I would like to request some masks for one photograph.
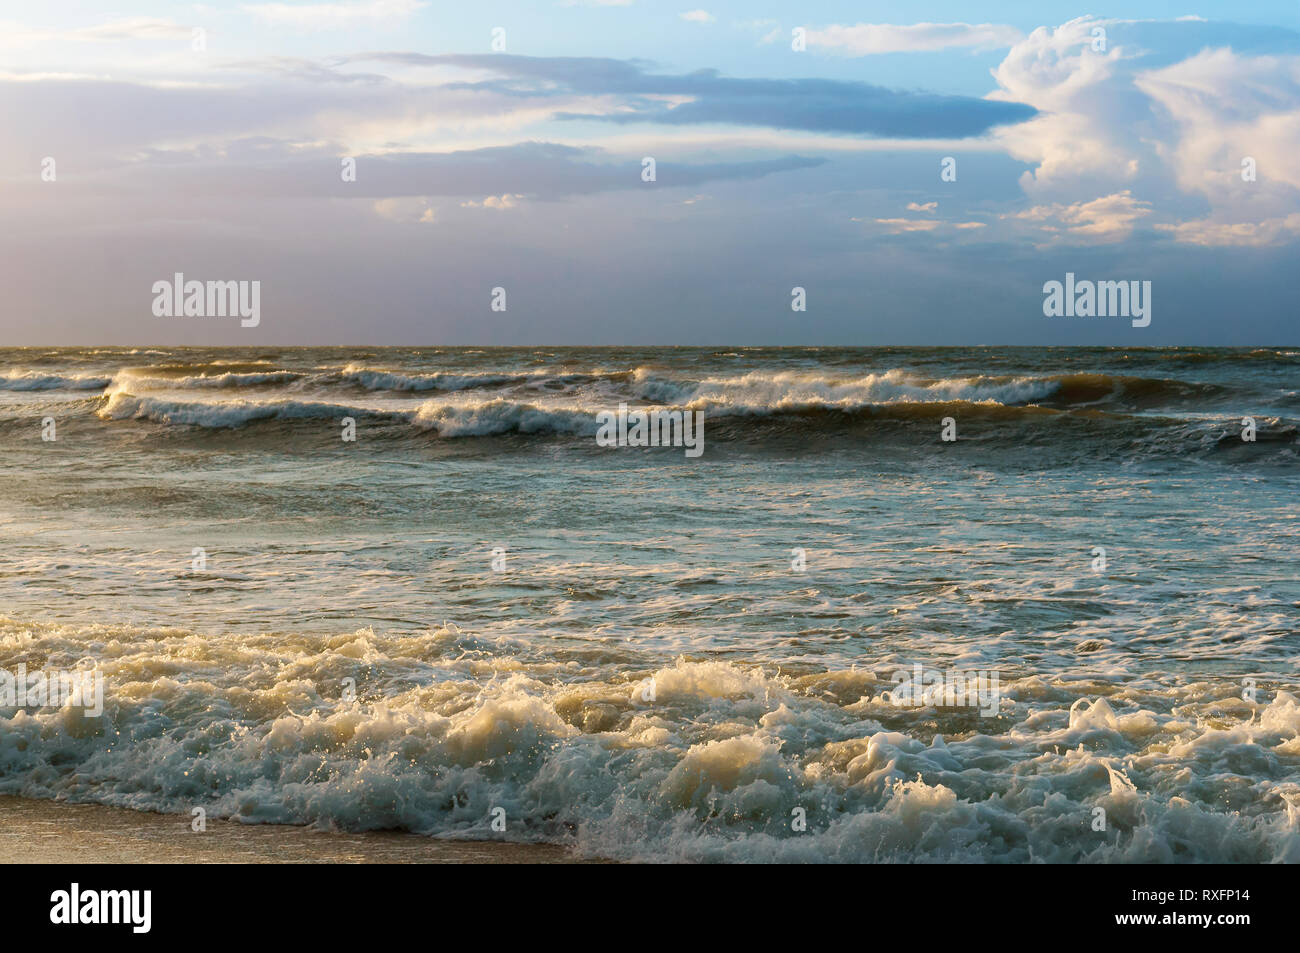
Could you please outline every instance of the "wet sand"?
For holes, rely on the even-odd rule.
[[[446,841],[401,832],[337,833],[284,825],[249,825],[209,817],[205,833],[192,832],[190,816],[147,813],[112,807],[0,796],[0,863],[60,864],[243,863],[490,863],[550,864],[584,862],[562,847],[485,841]]]

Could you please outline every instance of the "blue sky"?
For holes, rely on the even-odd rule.
[[[456,4],[410,0],[249,3],[64,3],[0,3],[0,198],[9,226],[0,238],[7,343],[450,344],[1295,344],[1294,265],[1300,215],[1300,4],[1137,4],[1095,13],[1056,3],[886,5],[875,3],[552,2]],[[193,280],[260,280],[263,318],[257,329],[218,319],[160,319],[150,312],[152,283],[180,271]],[[1069,272],[1086,279],[1152,281],[1153,321],[1045,318],[1042,285]],[[507,311],[489,310],[492,288],[508,290]],[[806,288],[808,311],[790,311],[793,287]],[[956,159],[956,180],[940,178],[944,158]],[[339,175],[343,159],[355,160],[355,182]],[[642,179],[645,157],[656,159],[655,181]],[[805,49],[791,49],[794,28],[805,30]]]

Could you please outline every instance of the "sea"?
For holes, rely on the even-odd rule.
[[[346,831],[398,830],[414,837],[562,844],[579,856],[650,862],[1300,862],[1300,347],[1240,348],[282,348],[0,348],[0,672],[79,671],[102,678],[102,712],[0,694],[0,794]],[[700,412],[702,452],[597,441],[601,418],[619,409]],[[980,684],[979,700],[948,687]]]

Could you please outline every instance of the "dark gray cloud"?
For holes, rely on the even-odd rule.
[[[610,123],[651,122],[672,125],[714,123],[869,136],[957,138],[982,134],[996,125],[1028,119],[1035,111],[1023,104],[888,89],[863,83],[826,80],[729,79],[711,70],[681,75],[653,74],[642,62],[597,58],[540,58],[501,54],[431,56],[412,53],[374,53],[315,61],[285,57],[227,63],[241,78],[229,84],[152,84],[108,79],[38,79],[0,82],[0,118],[7,131],[7,148],[0,152],[0,174],[21,175],[31,171],[34,157],[54,156],[67,174],[89,175],[154,154],[160,145],[216,154],[257,138],[294,144],[300,155],[337,139],[343,130],[390,119],[398,130],[498,117],[512,128],[522,111],[541,122],[550,117]],[[396,82],[364,64],[449,65],[493,74],[479,79],[426,85]],[[767,165],[742,164],[698,173],[709,177],[766,174]],[[557,193],[598,190],[609,169],[589,168],[596,188],[560,184]],[[592,116],[591,100],[598,96],[614,97],[617,108]],[[490,164],[491,154],[459,161],[480,170]],[[675,181],[689,185],[691,172],[682,171]],[[386,144],[410,152],[407,142]],[[669,104],[666,96],[690,101]],[[507,181],[501,188],[524,188]],[[554,162],[553,151],[541,158]]]
[[[447,54],[377,53],[356,59],[420,65],[450,65],[496,72],[499,78],[447,86],[531,98],[559,93],[627,96],[631,111],[596,114],[560,113],[557,118],[622,123],[651,122],[675,125],[721,123],[815,132],[903,138],[961,138],[980,135],[999,125],[1023,122],[1037,114],[1030,105],[916,91],[895,90],[860,82],[816,79],[760,79],[723,77],[714,69],[679,75],[651,74],[641,62],[601,58]],[[691,97],[691,101],[673,106],[653,97]]]
[[[798,156],[730,162],[699,163],[657,162],[655,183],[643,182],[641,161],[618,161],[601,150],[540,142],[526,142],[513,145],[434,154],[410,154],[361,158],[357,183],[330,182],[331,193],[345,197],[359,195],[425,195],[478,196],[508,192],[550,198],[618,190],[697,186],[710,181],[755,179],[776,173],[819,166],[828,160]]]
[[[100,174],[92,184],[97,187],[111,183],[116,191],[161,192],[173,195],[224,195],[229,197],[282,198],[334,197],[344,199],[416,196],[478,197],[511,193],[546,200],[616,191],[699,186],[711,182],[751,180],[782,172],[814,168],[828,161],[819,157],[790,156],[727,162],[676,162],[666,158],[657,161],[655,182],[643,182],[641,161],[615,157],[598,148],[536,142],[439,153],[399,153],[356,157],[356,181],[342,181],[339,147],[299,148],[270,138],[249,138],[229,143],[219,151],[200,149],[175,152],[151,150]]]

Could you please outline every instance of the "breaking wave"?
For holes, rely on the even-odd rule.
[[[1020,446],[1029,438],[1056,440],[1077,449],[1128,449],[1157,454],[1231,450],[1242,445],[1235,416],[1130,415],[1094,398],[1096,388],[1087,381],[942,381],[930,386],[892,381],[857,382],[833,388],[765,379],[716,386],[705,384],[674,396],[690,398],[677,403],[649,404],[632,400],[632,408],[702,411],[713,438],[738,439],[770,433],[803,436],[856,433],[868,440],[911,435],[914,440],[930,441],[932,428],[900,428],[910,422],[936,425],[947,416],[985,427],[965,434],[984,443]],[[107,421],[136,420],[168,425],[230,430],[274,421],[283,426],[349,417],[406,426],[410,435],[431,434],[441,438],[491,437],[506,434],[592,436],[600,429],[600,413],[617,410],[619,400],[589,395],[557,402],[486,395],[480,400],[436,397],[400,406],[297,397],[192,399],[111,391],[98,401],[97,417]],[[1271,415],[1258,417],[1256,445],[1292,453],[1300,433],[1295,421]],[[1056,393],[1063,387],[1093,399],[1084,402],[1028,400],[1029,394]]]
[[[987,722],[941,724],[924,739],[896,727],[900,712],[884,699],[889,677],[862,668],[783,676],[722,661],[677,661],[618,679],[563,680],[546,664],[534,670],[509,640],[481,640],[451,625],[420,633],[213,637],[179,629],[5,625],[0,628],[0,659],[9,666],[27,650],[69,662],[89,656],[106,680],[104,715],[89,719],[76,707],[27,711],[0,705],[0,792],[186,814],[201,805],[211,814],[252,823],[312,824],[348,830],[400,830],[447,837],[488,838],[493,809],[505,809],[508,839],[560,843],[591,855],[646,861],[1300,862],[1300,787],[1292,769],[1300,750],[1300,703],[1284,690],[1267,702],[1243,702],[1235,678],[1162,689],[1150,684],[1107,686],[1103,695],[1081,696],[1066,678],[1044,675],[1007,679],[998,716]],[[1089,825],[1097,807],[1107,812],[1107,831],[1098,834]],[[656,686],[652,703],[641,692],[646,678]],[[356,681],[356,698],[343,691],[348,678]],[[802,810],[806,832],[790,823]]]
[[[186,374],[178,376],[156,376],[156,368],[137,368],[120,371],[112,380],[110,386],[113,391],[148,390],[171,390],[238,388],[276,386],[288,384],[303,378],[302,374],[285,370],[276,370],[245,372],[220,371],[214,373]]]
[[[266,420],[316,420],[354,416],[403,417],[408,415],[389,414],[371,409],[340,404],[283,399],[267,401],[237,400],[214,402],[189,402],[136,396],[123,391],[110,396],[97,413],[100,418],[108,420],[139,419],[165,424],[189,425],[210,428],[236,428],[254,422]]]
[[[343,380],[357,384],[369,390],[414,391],[454,391],[499,386],[527,381],[526,375],[510,374],[462,374],[446,373],[416,374],[368,368],[350,363],[339,374]]]
[[[94,375],[78,376],[70,376],[32,372],[0,376],[0,390],[20,391],[69,390],[101,390],[110,385],[111,378]]]

